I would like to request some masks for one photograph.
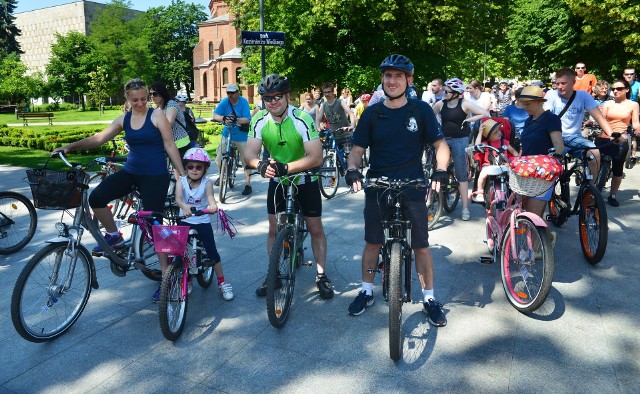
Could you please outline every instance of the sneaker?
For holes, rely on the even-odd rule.
[[[219,178],[214,181],[214,186],[219,186],[219,182],[220,180]]]
[[[157,303],[159,302],[160,294],[160,287],[159,285],[157,289],[152,296],[152,301],[153,303]]]
[[[462,211],[462,213],[461,217],[463,221],[468,221],[470,218],[470,212],[468,208],[464,208]]]
[[[245,185],[245,187],[241,194],[244,195],[248,195],[252,193],[252,187],[249,185]]]
[[[255,292],[257,296],[261,297],[265,297],[267,292],[267,288],[266,279],[256,290]]]
[[[479,203],[484,204],[485,200],[484,199],[484,193],[481,193],[479,192],[474,195],[473,196],[473,201]]]
[[[607,200],[608,204],[614,207],[619,207],[620,204],[619,203],[615,197],[609,196]]]
[[[428,301],[423,303],[423,311],[428,317],[429,322],[434,326],[439,327],[446,326],[447,322],[446,318],[442,310],[442,304],[438,303],[432,297]]]
[[[232,287],[227,281],[221,283],[218,287],[221,293],[223,298],[225,301],[229,301],[233,299],[234,297],[233,290],[232,292]]]
[[[366,307],[372,306],[375,301],[373,295],[366,295],[366,291],[360,291],[356,298],[350,305],[348,311],[349,315],[358,316],[364,313]]]
[[[116,236],[107,233],[104,237],[105,240],[111,247],[116,248],[124,244],[124,240],[121,233],[120,233]],[[103,253],[104,251],[100,245],[98,245],[92,249],[92,252],[97,253]]]
[[[316,275],[316,285],[319,290],[321,298],[326,299],[330,299],[334,296],[334,292],[332,288],[330,280],[328,279],[326,275]]]

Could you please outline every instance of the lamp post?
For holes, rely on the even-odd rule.
[[[486,83],[487,61],[487,43],[485,40],[484,45],[484,63],[483,80],[483,84]]]

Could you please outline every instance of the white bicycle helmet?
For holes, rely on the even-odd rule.
[[[452,79],[448,79],[445,83],[445,86],[450,88],[452,91],[457,93],[462,94],[466,91],[466,85],[458,78],[450,78]]]
[[[183,94],[179,94],[175,96],[176,101],[185,102],[189,101],[187,95]]]

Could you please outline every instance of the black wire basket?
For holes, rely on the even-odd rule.
[[[46,168],[36,169],[30,169],[26,171],[28,182],[31,188],[34,206],[39,209],[58,210],[73,209],[79,207],[81,203],[82,191],[87,188],[89,177],[86,172],[78,169],[63,171],[50,169]]]

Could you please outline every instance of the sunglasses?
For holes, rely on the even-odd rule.
[[[612,90],[617,91],[621,91],[626,90],[626,87],[612,87]]]
[[[445,94],[453,94],[453,91],[446,89],[444,91]]]
[[[149,91],[150,96],[155,97],[159,96],[159,93],[155,91],[151,91],[150,93]]]
[[[282,94],[276,94],[278,95],[270,96],[264,96],[262,97],[265,102],[269,103],[273,101],[279,101],[285,96]]]
[[[228,96],[238,93],[238,91],[234,91],[236,92],[227,92],[227,94]]]
[[[138,79],[128,82],[125,86],[125,90],[136,89],[138,89],[142,87],[145,87],[146,85],[144,82]]]
[[[636,74],[634,73],[624,73],[624,76],[633,76]]]
[[[576,69],[586,69],[586,67],[576,67]]]
[[[194,170],[200,171],[204,169],[204,166],[202,165],[188,165],[187,168],[189,170]]]

